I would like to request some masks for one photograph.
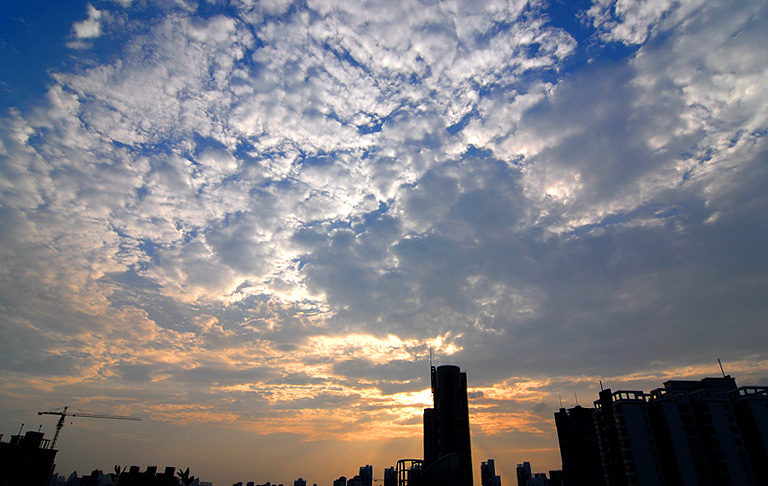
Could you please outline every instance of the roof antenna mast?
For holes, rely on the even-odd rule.
[[[725,378],[726,376],[724,372],[722,364],[720,359],[718,358],[717,360],[723,376]]]

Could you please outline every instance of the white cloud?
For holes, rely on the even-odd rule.
[[[102,33],[101,21],[103,13],[90,4],[87,7],[88,19],[74,23],[72,29],[77,39],[90,39],[99,37]]]
[[[126,39],[112,58],[58,74],[45,102],[23,113],[18,111],[0,119],[0,303],[4,310],[4,365],[34,377],[34,385],[58,393],[56,373],[66,369],[66,383],[86,395],[116,388],[158,417],[234,421],[282,432],[308,419],[307,437],[339,433],[322,427],[330,403],[345,403],[368,422],[382,419],[365,407],[367,399],[397,409],[384,394],[413,400],[423,385],[407,362],[425,355],[428,344],[439,346],[443,358],[471,367],[477,380],[512,387],[509,369],[531,376],[584,375],[630,373],[653,362],[699,362],[702,351],[762,357],[765,274],[765,203],[766,57],[761,5],[596,2],[590,14],[604,39],[639,44],[627,58],[570,64],[583,45],[535,15],[540,5],[504,2],[309,2],[308,7],[244,1],[231,5],[242,15],[195,17],[193,8],[172,8],[152,21],[115,24]],[[539,434],[544,420],[515,401],[517,422],[484,411],[479,423]],[[529,401],[542,394],[532,379],[514,400]],[[193,395],[209,415],[178,403]],[[18,350],[23,342],[33,342],[30,357]],[[89,13],[98,27],[105,18]],[[734,323],[724,336],[722,322]]]

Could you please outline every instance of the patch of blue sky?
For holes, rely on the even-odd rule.
[[[640,46],[636,45],[629,45],[619,42],[604,42],[599,37],[598,32],[586,17],[586,12],[593,3],[589,0],[551,0],[543,11],[543,13],[550,26],[562,29],[566,32],[577,42],[578,46],[571,54],[564,59],[558,69],[559,76],[575,71],[587,63],[602,62],[618,62],[630,58],[636,53]]]
[[[357,128],[359,134],[364,135],[381,132],[385,124],[389,121],[389,117],[379,117],[374,114],[366,113],[369,119],[370,120],[368,124],[358,125]]]
[[[210,149],[227,151],[227,146],[215,138],[207,137],[203,136],[198,133],[194,133],[193,138],[195,146],[194,151],[194,155],[197,156]]]
[[[462,158],[465,159],[470,158],[487,160],[485,159],[493,159],[494,155],[492,149],[487,149],[479,148],[474,145],[469,145],[462,155]]]
[[[340,46],[333,46],[327,42],[322,45],[323,49],[333,54],[338,61],[348,64],[362,71],[367,74],[370,74],[370,69],[353,57],[348,50]]]
[[[201,1],[203,2],[198,2],[195,15],[203,19],[208,19],[223,15],[230,17],[237,18],[239,17],[240,13],[239,9],[235,7],[235,2],[217,2]]]
[[[463,130],[469,123],[473,118],[479,118],[479,114],[476,109],[472,109],[472,110],[464,115],[456,124],[446,127],[446,131],[451,135],[455,135]]]
[[[70,50],[67,46],[67,39],[71,35],[73,23],[85,19],[86,1],[54,2],[43,0],[29,0],[27,1],[12,1],[0,3],[0,81],[0,109],[4,114],[10,106],[24,110],[42,97],[54,80],[48,75],[52,71],[66,71],[73,63],[73,59],[68,55]]]
[[[149,265],[143,262],[138,262],[126,271],[110,273],[103,278],[134,291],[149,290],[157,290],[161,287],[154,279],[148,278],[141,274]],[[113,294],[110,295],[110,302],[120,302],[124,303],[128,298],[125,292],[121,292],[118,286]]]
[[[157,265],[160,263],[160,258],[157,252],[157,246],[152,240],[144,239],[139,242],[139,249],[144,252],[144,254],[151,258],[153,263]]]
[[[381,219],[390,209],[392,201],[380,201],[377,209],[368,212],[356,217],[352,223],[353,228],[357,234],[364,232],[373,224]]]

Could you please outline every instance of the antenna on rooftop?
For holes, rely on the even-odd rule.
[[[604,391],[603,384],[602,385],[602,380],[599,380],[599,384],[600,384],[601,391]]]
[[[559,394],[558,399],[559,397],[560,407],[562,410],[563,406],[563,405],[561,396]]]
[[[726,376],[724,372],[721,360],[718,358],[717,360],[722,374],[725,379]]]
[[[577,394],[575,392],[574,395],[576,402],[576,406],[579,406]]]

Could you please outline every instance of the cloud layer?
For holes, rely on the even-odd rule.
[[[719,356],[742,384],[767,384],[766,335],[768,267],[765,185],[768,82],[764,5],[717,2],[597,2],[575,13],[580,32],[558,27],[550,6],[534,1],[284,2],[241,1],[224,6],[186,2],[88,4],[70,39],[75,67],[55,73],[45,98],[26,111],[11,110],[0,121],[0,286],[3,405],[15,410],[71,403],[143,416],[153,421],[217,431],[238,428],[298,450],[328,478],[347,473],[328,469],[378,461],[370,441],[386,443],[378,453],[395,459],[406,442],[418,455],[419,412],[428,402],[426,357],[431,346],[442,363],[457,363],[470,372],[476,452],[507,463],[501,474],[511,478],[514,461],[541,460],[542,468],[559,466],[551,419],[558,397],[581,393],[588,404],[599,377],[615,388],[652,388],[671,377],[713,375]],[[313,455],[307,441],[326,441],[367,444],[346,464]],[[291,469],[235,465],[231,457],[226,468],[244,473],[295,474]],[[214,465],[199,474],[218,478]]]

